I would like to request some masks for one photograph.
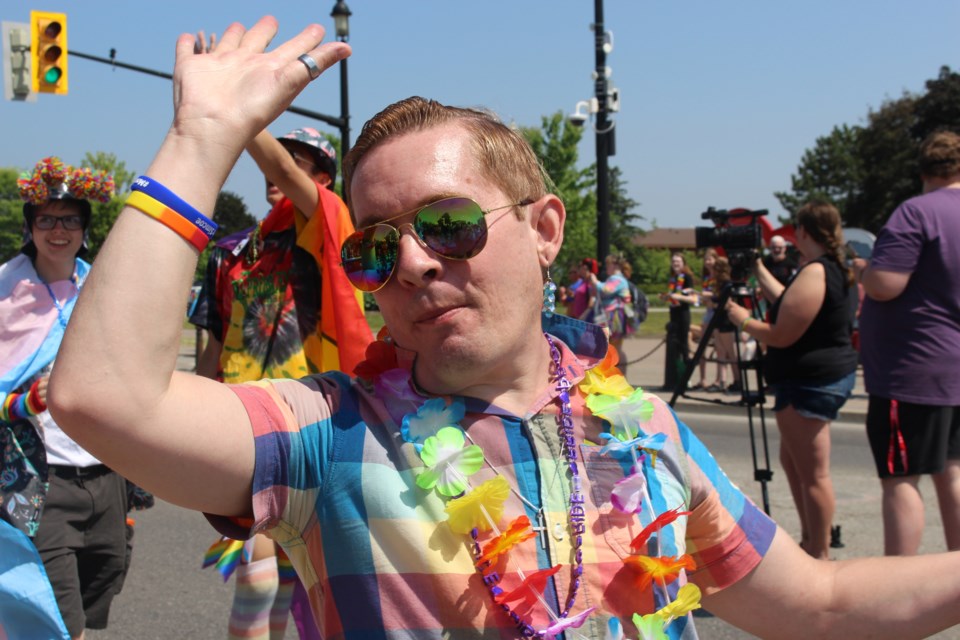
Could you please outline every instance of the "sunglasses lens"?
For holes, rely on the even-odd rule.
[[[468,259],[477,255],[485,245],[487,234],[487,228],[484,213],[476,202],[467,198],[449,198],[429,205],[420,211],[415,218],[414,225],[416,232],[430,249],[445,257],[455,259]]]
[[[364,230],[354,233],[345,240],[341,249],[341,264],[348,278],[354,286],[362,291],[371,292],[379,290],[388,281],[396,266],[399,244],[399,235],[396,229],[387,225],[375,225]]]

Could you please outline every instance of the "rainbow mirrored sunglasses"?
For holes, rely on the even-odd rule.
[[[358,289],[365,292],[374,292],[386,285],[396,268],[402,227],[411,226],[422,245],[443,257],[454,260],[467,260],[479,254],[486,244],[488,228],[485,216],[492,212],[531,204],[533,199],[528,198],[519,202],[485,210],[475,201],[466,197],[450,197],[433,202],[417,209],[413,221],[396,226],[387,223],[415,212],[410,211],[358,230],[344,241],[341,248],[341,265],[351,283]]]

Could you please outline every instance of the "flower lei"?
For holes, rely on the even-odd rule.
[[[482,449],[471,442],[459,423],[465,416],[465,406],[457,400],[448,405],[442,398],[431,398],[401,417],[401,437],[416,448],[424,465],[414,481],[423,491],[434,491],[448,499],[445,509],[451,531],[469,535],[475,564],[494,601],[513,622],[523,637],[553,638],[567,630],[579,628],[596,609],[595,605],[569,618],[582,580],[582,515],[577,523],[573,507],[583,501],[569,397],[571,385],[561,366],[559,350],[550,336],[544,333],[550,347],[560,407],[559,433],[570,477],[570,532],[573,536],[572,580],[564,611],[555,614],[541,597],[548,580],[561,569],[561,565],[527,574],[518,570],[522,585],[508,592],[498,586],[501,577],[490,568],[500,557],[508,557],[511,549],[537,536],[526,514],[518,517],[500,529],[505,503],[512,490],[507,480],[500,475],[473,487],[468,478],[481,469],[485,461]],[[663,434],[645,435],[638,426],[652,418],[654,407],[641,388],[634,389],[617,368],[617,352],[610,348],[604,360],[586,373],[578,388],[592,413],[610,423],[610,432],[600,434],[606,442],[599,453],[616,458],[627,456],[632,462],[631,473],[616,483],[610,498],[614,507],[624,513],[638,514],[649,491],[642,465],[648,454],[653,465],[667,437]],[[695,570],[696,564],[688,553],[678,557],[659,557],[660,530],[689,513],[680,505],[657,516],[630,542],[633,553],[622,561],[635,572],[637,588],[644,590],[653,586],[665,587],[677,579],[682,570]],[[701,590],[689,582],[680,588],[675,598],[656,612],[644,615],[636,613],[631,617],[641,639],[667,640],[666,629],[671,622],[700,607]],[[358,366],[357,374],[375,381],[375,387],[398,390],[397,363],[392,347],[381,341],[368,346],[367,359]],[[511,602],[530,605],[538,601],[548,609],[552,622],[544,629],[535,629],[511,608]],[[608,619],[606,637],[614,640],[625,637],[621,621],[614,617]],[[401,394],[401,406],[410,407],[413,399],[408,392]],[[481,545],[479,533],[491,530],[495,536]],[[656,557],[644,553],[653,546]]]

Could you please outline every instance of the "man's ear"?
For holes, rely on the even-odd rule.
[[[553,264],[560,250],[563,240],[563,231],[566,215],[565,208],[561,200],[555,194],[547,194],[531,205],[532,224],[537,236],[537,246],[540,265],[545,268]]]

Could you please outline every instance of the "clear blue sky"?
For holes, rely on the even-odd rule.
[[[869,109],[906,91],[919,92],[944,64],[960,68],[955,25],[960,24],[960,4],[955,0],[774,2],[758,0],[735,2],[606,0],[605,25],[614,35],[614,48],[607,60],[622,98],[616,120],[617,154],[609,160],[622,170],[630,196],[642,204],[638,212],[662,226],[694,226],[707,206],[763,208],[783,214],[772,192],[787,189],[804,150],[837,124],[862,124]],[[347,0],[351,10],[350,100],[354,140],[361,124],[390,102],[415,94],[462,106],[485,105],[519,126],[538,126],[543,115],[572,111],[576,102],[592,96],[594,3],[588,0],[380,1]],[[172,119],[170,81],[71,57],[69,96],[40,95],[37,103],[0,102],[0,166],[27,168],[44,155],[59,154],[67,163],[79,163],[86,151],[112,151],[134,171],[144,171]],[[120,61],[171,72],[175,39],[182,32],[217,31],[235,19],[249,25],[265,12],[277,16],[284,40],[309,22],[321,22],[332,32],[332,0],[324,2],[168,1],[148,4],[91,0],[0,2],[0,20],[27,23],[30,9],[66,12],[71,49],[105,57],[113,46]],[[256,216],[265,212],[262,179],[251,159],[242,157],[225,187],[240,194]],[[294,104],[315,111],[339,116],[339,73],[334,69],[309,87]],[[303,125],[326,126],[297,116],[284,115],[270,127],[276,135]],[[581,163],[593,162],[595,151],[592,131],[580,145]]]

